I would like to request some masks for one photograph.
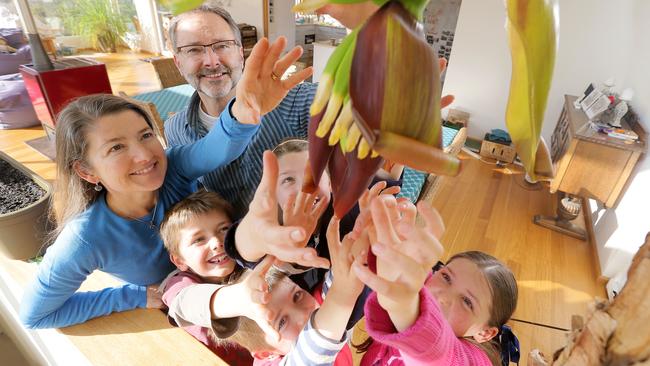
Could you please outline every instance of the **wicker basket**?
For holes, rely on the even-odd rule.
[[[171,87],[178,85],[187,84],[187,82],[178,69],[175,64],[173,58],[159,58],[155,59],[152,59],[151,62],[157,74],[161,84],[162,88],[166,88]]]

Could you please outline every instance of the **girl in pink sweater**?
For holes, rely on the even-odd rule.
[[[398,202],[392,197],[379,197],[370,204],[370,215],[373,227],[370,232],[371,253],[367,257],[367,268],[360,257],[355,260],[354,269],[360,279],[375,291],[365,304],[366,329],[371,337],[360,348],[367,350],[361,362],[361,366],[436,365],[501,365],[508,362],[501,359],[497,340],[506,337],[501,334],[502,328],[514,311],[517,303],[517,284],[511,271],[494,257],[481,252],[464,252],[452,256],[445,266],[439,266],[432,275],[430,270],[443,254],[443,249],[438,240],[445,229],[437,212],[427,205],[419,204],[417,209],[425,222],[424,227],[415,227],[416,208],[408,202]]]

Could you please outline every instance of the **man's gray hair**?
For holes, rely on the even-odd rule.
[[[236,43],[241,47],[241,34],[238,25],[227,11],[221,7],[216,5],[210,4],[210,2],[206,2],[198,8],[179,14],[171,20],[168,32],[169,34],[169,40],[171,44],[172,50],[175,54],[177,51],[177,39],[176,35],[178,23],[188,16],[203,13],[213,13],[219,16],[227,22],[233,33]]]

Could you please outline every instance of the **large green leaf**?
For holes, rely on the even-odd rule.
[[[544,116],[554,67],[558,36],[558,8],[556,0],[507,0],[507,28],[511,51],[512,63],[512,73],[509,98],[506,113],[506,124],[520,158],[527,173],[534,179],[540,174],[545,175],[553,174],[547,170],[539,170],[542,166],[546,167],[550,166],[545,145],[539,143]],[[542,158],[546,161],[537,161]]]

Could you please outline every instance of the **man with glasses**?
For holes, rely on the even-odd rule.
[[[221,112],[235,95],[236,86],[242,75],[244,60],[239,29],[228,12],[219,7],[204,5],[199,8],[179,15],[172,20],[168,31],[176,65],[184,77],[196,90],[187,108],[165,121],[165,134],[169,146],[188,144],[202,138],[211,129]],[[306,138],[309,118],[309,109],[316,90],[316,84],[302,83],[294,87],[276,108],[261,118],[261,126],[242,155],[233,162],[202,177],[200,181],[209,190],[217,192],[233,205],[237,216],[243,215],[247,210],[262,173],[262,155],[264,151],[272,149],[279,143],[289,137]],[[270,75],[276,82],[289,65],[276,64]],[[295,48],[289,52],[298,55],[302,52],[300,48]],[[301,71],[306,78],[311,72],[311,68]]]

